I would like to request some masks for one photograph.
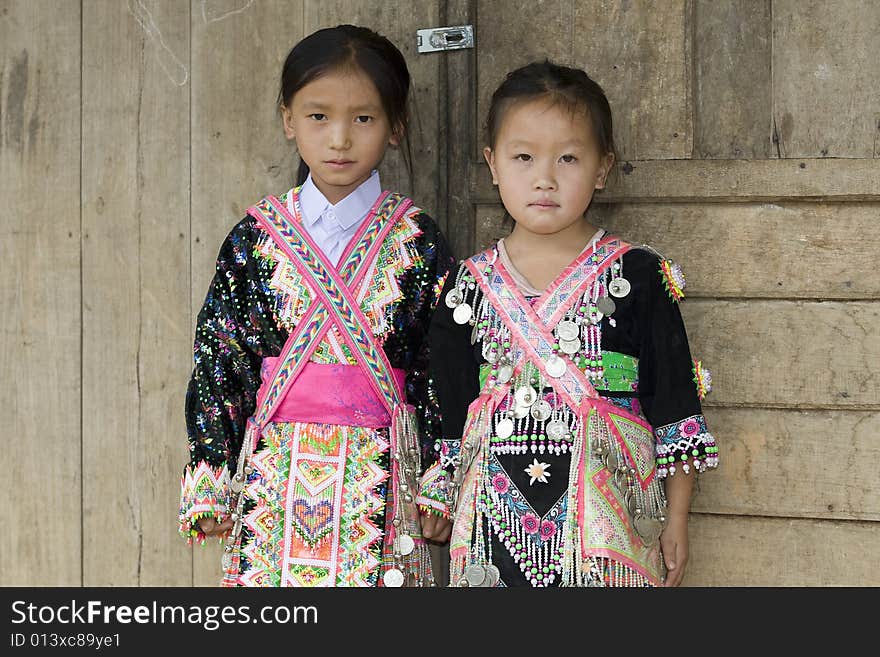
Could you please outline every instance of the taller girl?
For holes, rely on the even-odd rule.
[[[198,319],[194,349],[195,365],[187,396],[186,414],[191,456],[182,479],[180,531],[191,539],[224,536],[224,586],[419,586],[433,583],[425,537],[446,538],[448,526],[442,475],[433,447],[439,419],[428,376],[428,322],[453,259],[435,222],[403,195],[382,190],[376,169],[388,147],[405,143],[410,79],[404,57],[388,40],[365,28],[345,25],[315,32],[292,48],[282,69],[280,99],[285,135],[295,142],[302,161],[298,185],[282,195],[264,197],[230,233],[220,250],[215,276]]]
[[[708,381],[691,356],[678,305],[684,283],[677,266],[646,247],[635,247],[594,225],[588,212],[595,190],[603,188],[614,161],[611,110],[602,89],[582,71],[543,61],[511,72],[494,94],[487,124],[489,141],[484,154],[514,227],[510,235],[463,263],[456,277],[450,277],[431,330],[435,350],[444,354],[434,364],[449,462],[457,466],[452,490],[458,496],[451,542],[451,583],[455,586],[585,586],[658,585],[665,573],[667,585],[679,584],[688,555],[688,511],[695,472],[717,465],[715,445],[701,414],[700,400]]]

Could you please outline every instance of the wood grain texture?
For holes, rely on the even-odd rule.
[[[573,41],[572,62],[587,71],[604,89],[611,105],[618,156],[622,159],[659,159],[691,157],[693,149],[693,127],[691,77],[692,54],[691,5],[690,0],[667,0],[660,5],[650,0],[598,0],[593,2],[574,2],[572,37],[555,35],[555,39],[565,44],[568,37]]]
[[[681,306],[694,358],[700,359],[713,373],[713,391],[706,401],[706,405],[774,407],[778,408],[880,410],[880,374],[874,364],[880,362],[880,302],[828,302],[756,300],[752,301],[728,301],[695,299],[684,301]]]
[[[225,237],[235,224],[243,218],[248,207],[267,194],[282,194],[292,186],[298,163],[294,147],[284,139],[277,99],[283,63],[290,49],[303,37],[304,1],[239,3],[203,13],[204,4],[193,0],[191,15],[192,104],[191,108],[192,214],[192,321],[194,325],[215,269],[216,256]],[[219,543],[214,541],[204,547],[195,547],[193,583],[200,586],[216,586],[221,579]],[[180,393],[182,419],[183,388]]]
[[[12,0],[0,4],[0,197],[5,205],[0,217],[0,261],[3,274],[0,278],[0,332],[0,386],[7,411],[0,435],[7,481],[0,518],[5,529],[0,533],[0,586],[78,586],[82,585],[81,405],[80,169],[80,3],[60,4],[48,1]]]
[[[880,586],[880,574],[876,567],[876,539],[878,527],[876,522],[833,521],[692,514],[690,525],[690,555],[683,586]]]
[[[695,0],[693,4],[694,68],[694,158],[761,159],[770,157],[772,144],[771,107],[771,51],[772,29],[770,0],[735,0],[724,2],[709,0]]]
[[[83,581],[86,586],[173,585],[190,580],[191,563],[185,543],[176,532],[180,474],[187,455],[181,396],[189,371],[190,352],[189,251],[189,6],[181,3],[86,1],[83,10],[83,232],[83,532],[84,536]]]
[[[721,514],[880,521],[880,484],[875,465],[880,457],[880,414],[875,411],[825,411],[705,408],[707,423],[719,445],[720,467],[701,476],[692,506],[694,511]]]
[[[681,265],[687,280],[686,294],[688,298],[738,298],[871,299],[880,298],[880,277],[870,275],[880,246],[880,240],[874,228],[880,206],[876,204],[808,203],[715,204],[711,203],[665,204],[656,203],[626,204],[622,203],[604,204],[594,203],[589,214],[592,223],[606,228],[634,244],[647,244]],[[477,240],[481,249],[508,233],[514,224],[503,221],[503,208],[499,205],[478,205],[476,211]]]
[[[837,2],[825,2],[821,0],[776,0],[773,5],[773,112],[778,156],[783,158],[816,157],[874,158],[880,141],[880,69],[875,56],[880,48],[880,5],[870,0],[841,0]]]
[[[827,159],[755,160],[673,160],[623,161],[618,164],[607,189],[596,199],[605,203],[634,202],[763,202],[800,200],[861,202],[880,201],[880,161],[873,159]],[[492,186],[488,166],[480,165],[472,168],[470,172],[472,202],[486,204],[499,202],[496,189]]]

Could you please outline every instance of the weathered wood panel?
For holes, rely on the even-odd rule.
[[[693,128],[691,82],[692,36],[690,2],[686,0],[666,0],[660,9],[652,0],[603,0],[595,2],[573,2],[572,30],[554,34],[548,40],[566,46],[570,38],[573,44],[573,60],[603,86],[612,108],[618,154],[621,159],[662,159],[691,157],[693,148]],[[519,16],[520,23],[535,28],[536,23]],[[528,38],[536,43],[541,42],[532,31]],[[518,43],[511,41],[512,47],[520,47]]]
[[[516,0],[503,2],[503,9],[496,0],[477,0],[476,9],[477,88],[475,121],[477,125],[472,153],[475,160],[482,160],[482,149],[488,142],[485,126],[492,94],[510,71],[534,61],[548,59],[558,64],[573,65],[572,54],[574,39],[573,0],[543,0],[539,3],[529,0]],[[465,80],[457,80],[460,85]]]
[[[805,200],[816,201],[880,201],[880,161],[873,159],[795,159],[787,160],[667,160],[621,162],[608,188],[598,197],[603,203],[618,202],[686,202],[744,202]],[[471,199],[477,203],[498,203],[498,193],[491,183],[488,167],[483,165],[471,168]]]
[[[682,309],[694,357],[701,360],[712,371],[714,390],[706,400],[708,405],[880,410],[880,376],[875,364],[880,362],[880,302],[736,301],[720,301],[695,299],[683,302]]]
[[[187,455],[181,411],[181,391],[189,371],[190,350],[189,253],[189,87],[189,5],[154,1],[127,3],[88,0],[83,6],[83,137],[83,422],[83,583],[88,586],[172,585],[189,581],[192,565],[184,542],[177,536],[175,519],[179,501],[179,475]]]
[[[833,521],[734,516],[721,516],[692,514],[690,526],[690,555],[683,586],[880,586],[880,573],[876,566],[878,524],[873,522]]]
[[[4,527],[0,541],[0,584],[7,586],[78,586],[82,583],[81,484],[80,332],[81,328],[80,244],[80,4],[10,0],[0,6],[0,194],[5,206],[0,218],[1,308],[0,376],[6,410],[1,438],[7,482],[0,518]]]
[[[880,480],[876,472],[876,464],[880,456],[880,413],[852,411],[813,411],[705,408],[705,413],[710,429],[718,441],[721,467],[702,476],[692,506],[695,511],[729,514],[878,521],[880,517]]]
[[[836,157],[875,158],[880,137],[880,69],[877,65],[877,53],[880,49],[880,4],[869,0],[842,0],[835,2],[816,0],[776,0],[773,4],[773,113],[779,157]]]
[[[771,156],[771,96],[771,0],[735,0],[724,2],[709,0],[695,0],[693,17],[694,31],[694,156],[701,158],[732,158],[763,159]]]
[[[416,31],[421,28],[440,26],[439,2],[434,0],[411,3],[391,3],[380,0],[359,1],[349,0],[307,0],[305,4],[304,35],[310,34],[318,29],[348,23],[368,27],[388,38],[404,54],[411,77],[410,111],[410,136],[413,160],[413,177],[411,181],[406,169],[402,148],[388,150],[380,170],[383,187],[411,195],[418,205],[437,217],[444,229],[443,218],[438,216],[438,210],[441,206],[438,179],[440,165],[439,122],[443,116],[438,87],[442,55],[418,54],[416,47]]]
[[[880,277],[869,274],[874,268],[880,240],[874,228],[880,207],[877,203],[841,204],[792,203],[784,205],[770,204],[596,204],[590,210],[591,221],[612,231],[637,244],[648,244],[682,265],[687,279],[686,295],[690,298],[786,298],[857,299],[880,298]],[[478,243],[483,247],[510,231],[511,225],[505,227],[501,205],[480,205],[476,209]]]
[[[192,1],[192,99],[191,150],[192,172],[192,319],[194,323],[213,275],[216,256],[222,242],[229,231],[244,215],[248,207],[267,193],[282,193],[291,187],[298,162],[293,145],[285,141],[277,103],[281,70],[287,53],[303,36],[303,2],[239,3],[221,12],[202,12],[203,4]],[[220,579],[220,549],[217,542],[193,549],[195,585],[216,586]],[[180,437],[185,441],[183,413],[183,393],[180,389]]]

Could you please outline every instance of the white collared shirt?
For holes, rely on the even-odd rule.
[[[336,205],[332,205],[314,183],[309,174],[300,191],[299,203],[303,225],[330,262],[336,264],[382,191],[378,172],[373,170],[370,177]],[[293,195],[291,191],[287,198],[288,209],[292,212]]]

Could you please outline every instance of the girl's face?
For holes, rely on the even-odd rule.
[[[606,176],[614,160],[613,154],[600,153],[588,115],[581,111],[573,112],[544,98],[513,103],[504,113],[494,148],[485,148],[484,153],[505,207],[517,224],[517,229],[540,235],[552,235],[575,227],[582,221],[595,189],[604,187]]]
[[[368,178],[381,160],[388,144],[398,145],[399,139],[392,129],[374,84],[365,74],[356,70],[345,70],[326,73],[299,89],[287,106],[281,106],[285,133],[288,139],[295,139],[300,156],[310,168],[312,180],[332,205],[338,203]]]

